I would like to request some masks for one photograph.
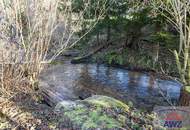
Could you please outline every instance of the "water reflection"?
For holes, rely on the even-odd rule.
[[[47,81],[56,86],[56,90],[61,93],[64,93],[66,88],[70,91],[70,95],[77,97],[85,98],[93,94],[97,94],[111,96],[116,98],[125,102],[132,101],[136,107],[145,108],[152,108],[156,105],[168,105],[167,100],[166,102],[166,97],[172,100],[172,102],[177,102],[180,94],[180,89],[181,85],[173,81],[165,81],[154,78],[156,77],[146,75],[146,74],[135,72],[125,70],[106,66],[102,65],[92,64],[79,64],[75,65],[69,64],[62,65],[58,65],[49,68],[46,72],[42,74],[42,79]]]

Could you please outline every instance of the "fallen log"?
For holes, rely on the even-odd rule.
[[[100,51],[111,44],[113,42],[105,42],[107,43],[103,44],[97,48],[93,51],[81,57],[77,57],[71,60],[72,65],[73,64],[75,64],[79,63],[84,62],[88,59],[93,55]]]
[[[62,87],[62,89],[54,87],[55,86],[50,86],[48,83],[40,81],[39,86],[40,92],[45,103],[52,107],[54,107],[60,102],[65,101],[69,101],[67,102],[79,99],[80,98],[73,95],[68,94],[67,88],[63,89]]]

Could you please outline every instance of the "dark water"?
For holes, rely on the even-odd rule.
[[[157,105],[169,105],[176,104],[180,96],[180,92],[181,84],[175,81],[167,80],[163,80],[157,79],[153,76],[149,76],[145,74],[112,67],[108,67],[104,65],[90,64],[77,64],[75,65],[67,63],[60,65],[55,65],[49,68],[42,74],[41,79],[49,83],[53,91],[62,95],[65,100],[70,100],[81,99],[86,98],[93,94],[104,95],[110,96],[115,98],[121,100],[126,103],[130,101],[138,108],[151,109]]]

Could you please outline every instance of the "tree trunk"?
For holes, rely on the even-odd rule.
[[[107,25],[107,41],[110,41],[111,35],[111,31],[110,20],[109,16],[106,16],[108,22]]]
[[[100,34],[99,36],[99,30],[97,33],[97,42],[98,46],[100,42],[100,36],[99,38]]]
[[[107,33],[107,41],[111,41],[110,40],[111,29],[109,25],[108,24]]]
[[[181,93],[179,103],[181,106],[190,106],[190,90],[189,92],[190,86],[186,86],[181,89]]]

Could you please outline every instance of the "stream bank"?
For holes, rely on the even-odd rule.
[[[147,74],[109,66],[96,64],[71,64],[69,58],[64,60],[59,57],[59,61],[49,65],[49,67],[43,71],[40,77],[40,80],[49,84],[44,88],[55,94],[60,96],[61,100],[51,107],[47,106],[46,104],[40,103],[22,96],[16,99],[25,99],[24,102],[18,101],[14,101],[12,108],[16,108],[20,111],[23,111],[35,118],[40,120],[41,123],[37,124],[30,122],[29,121],[30,127],[40,130],[46,129],[47,130],[57,130],[65,128],[79,130],[87,130],[91,129],[94,130],[98,128],[103,129],[103,128],[111,130],[122,129],[126,130],[142,128],[152,128],[152,116],[146,113],[147,110],[151,112],[153,107],[157,105],[163,105],[168,106],[170,105],[166,99],[166,96],[172,104],[177,104],[179,98],[181,85],[179,83],[172,80],[163,80],[147,75]],[[122,110],[125,108],[129,108],[130,112]],[[114,103],[122,105],[121,106],[113,105]],[[106,122],[106,124],[101,124],[101,121]],[[102,103],[107,106],[101,107]],[[14,106],[14,104],[21,104],[19,105]],[[61,103],[61,107],[57,108]],[[116,115],[120,115],[118,119]],[[103,96],[96,96],[98,95],[105,95]],[[26,119],[31,117],[27,116]],[[19,123],[14,126],[20,125]],[[57,109],[54,109],[55,105]],[[60,111],[54,111],[58,109]],[[83,122],[87,122],[84,125]]]

